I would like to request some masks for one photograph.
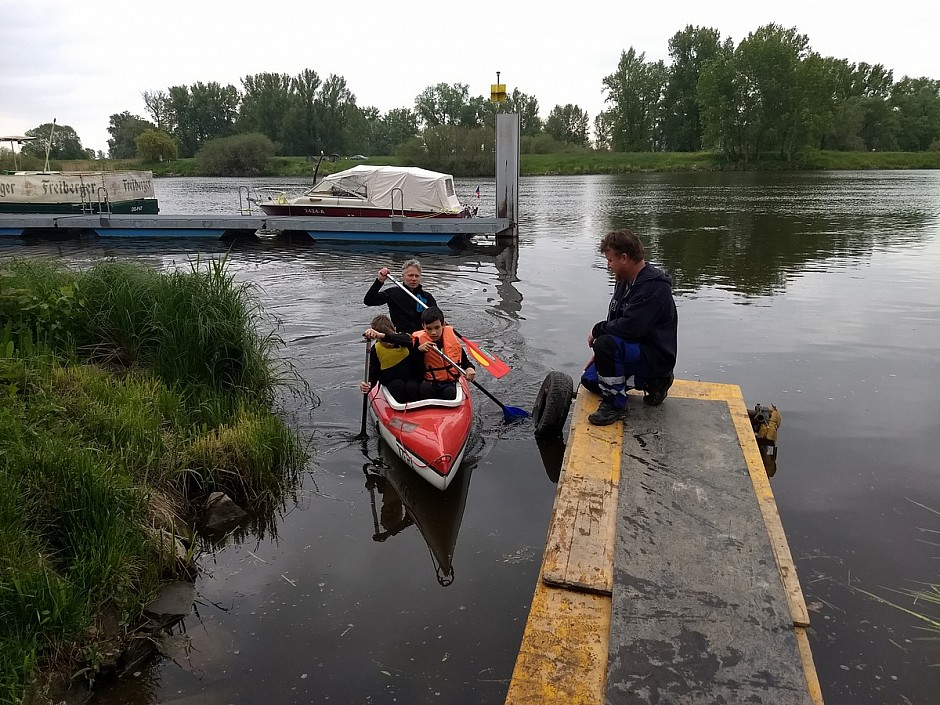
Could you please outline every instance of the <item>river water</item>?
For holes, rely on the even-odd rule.
[[[678,378],[740,384],[747,404],[776,404],[782,413],[777,470],[771,482],[812,619],[811,644],[826,703],[937,703],[940,690],[940,645],[924,640],[915,618],[866,596],[865,590],[910,607],[901,591],[940,581],[940,472],[940,276],[940,172],[907,171],[774,174],[672,174],[522,178],[518,248],[479,243],[462,251],[251,242],[2,242],[0,256],[52,256],[81,267],[108,257],[140,259],[167,268],[226,253],[237,278],[255,283],[267,311],[281,321],[282,352],[320,397],[315,408],[287,398],[287,413],[309,440],[312,460],[301,484],[267,528],[203,554],[195,612],[183,622],[174,657],[155,661],[95,697],[104,703],[501,703],[505,696],[538,573],[563,445],[535,443],[529,421],[506,426],[497,405],[477,394],[479,430],[464,477],[442,501],[387,460],[375,438],[359,443],[361,397],[355,389],[365,362],[361,332],[376,312],[360,303],[377,270],[417,255],[424,265],[425,285],[459,329],[509,363],[514,371],[503,379],[479,378],[503,403],[530,409],[545,373],[558,369],[576,378],[589,353],[585,339],[590,326],[604,315],[612,287],[596,242],[607,230],[629,225],[648,243],[648,259],[673,273],[680,318]],[[243,179],[160,179],[155,184],[163,213],[235,212]],[[469,200],[479,182],[481,212],[493,212],[493,183],[458,180],[458,194]],[[297,188],[303,181],[282,179],[253,184]]]

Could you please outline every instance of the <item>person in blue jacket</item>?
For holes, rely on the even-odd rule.
[[[628,388],[644,389],[644,403],[653,406],[661,405],[674,379],[673,375],[677,354],[677,310],[672,291],[672,280],[666,273],[645,261],[644,245],[629,228],[607,233],[600,242],[599,250],[606,257],[608,269],[615,275],[616,283],[606,320],[594,324],[586,340],[595,357],[582,374],[581,384],[602,396],[599,408],[588,418],[593,425],[608,425],[626,417]]]

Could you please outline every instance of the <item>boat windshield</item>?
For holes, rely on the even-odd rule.
[[[339,177],[332,175],[326,177],[308,191],[306,195],[330,196],[334,197],[347,198],[368,199],[368,190],[364,177],[351,175]]]

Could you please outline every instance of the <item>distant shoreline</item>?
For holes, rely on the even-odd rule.
[[[940,151],[922,152],[865,152],[811,151],[788,163],[775,155],[750,163],[729,163],[716,152],[693,152],[618,153],[586,151],[582,152],[543,154],[522,154],[520,158],[520,174],[525,176],[574,175],[594,175],[623,173],[727,171],[791,171],[940,169]],[[160,163],[144,163],[138,160],[93,160],[61,163],[57,168],[64,170],[99,170],[144,169],[151,170],[155,177],[177,177],[204,176],[196,172],[196,159],[189,158]],[[235,177],[313,177],[315,161],[304,157],[274,157],[264,174],[226,174]],[[362,164],[403,166],[402,160],[393,156],[377,156],[365,161],[342,159],[335,162],[323,161],[317,175],[324,175]],[[448,172],[461,177],[487,177],[489,174],[462,174],[450,171],[446,166],[421,165],[440,171]]]

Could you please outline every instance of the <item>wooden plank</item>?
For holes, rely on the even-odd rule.
[[[588,416],[596,410],[599,404],[600,397],[580,386],[571,414],[570,433],[563,462],[564,476],[574,476],[619,482],[619,476],[623,436],[623,422],[617,422],[608,426],[594,426],[589,423]]]
[[[600,705],[604,702],[607,661],[608,634],[610,622],[610,598],[600,595],[551,587],[538,580],[524,635],[505,702],[509,705]]]
[[[821,689],[812,654],[807,633],[806,628],[802,627],[795,627],[795,632],[811,701],[815,705],[824,705]]]
[[[591,426],[586,417],[598,407],[599,397],[581,387],[573,409],[569,438],[547,538],[542,576],[550,584],[610,594],[613,578],[613,548],[616,523],[615,516],[623,436],[621,422],[604,427]]]
[[[797,626],[806,627],[810,625],[809,615],[794,563],[759,449],[754,438],[753,429],[743,400],[738,389],[737,398],[729,398],[727,402],[747,465],[749,473],[773,551],[786,596],[793,623]]]
[[[546,548],[542,575],[546,583],[610,595],[613,581],[613,552],[616,524],[617,488],[613,483],[569,475],[560,485],[552,518]]]

